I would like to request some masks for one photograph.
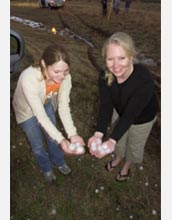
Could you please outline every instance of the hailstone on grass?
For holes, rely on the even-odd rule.
[[[96,194],[100,192],[99,191],[97,188],[95,191]]]
[[[156,215],[157,213],[157,211],[156,210],[152,210],[152,215]]]

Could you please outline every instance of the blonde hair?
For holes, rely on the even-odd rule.
[[[110,44],[116,44],[122,47],[125,51],[128,57],[133,57],[134,60],[136,56],[138,52],[137,52],[134,41],[133,40],[130,35],[126,34],[128,33],[120,32],[116,32],[108,38],[105,42],[102,49],[102,55],[105,62],[107,50],[107,46]],[[113,83],[114,78],[113,74],[108,70],[106,70],[105,77],[107,79],[108,85],[111,85],[112,81]]]
[[[112,83],[114,79],[114,77],[112,73],[110,71],[106,70],[105,73],[105,78],[107,81],[108,86],[110,86]]]

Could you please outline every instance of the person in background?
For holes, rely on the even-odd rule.
[[[128,13],[130,6],[132,2],[132,0],[125,0],[125,12]]]
[[[21,127],[25,133],[30,143],[34,157],[44,175],[46,180],[50,182],[56,179],[56,177],[52,170],[53,166],[59,170],[61,174],[68,175],[71,173],[71,169],[65,161],[63,152],[70,154],[76,154],[76,152],[72,152],[69,148],[70,143],[78,143],[84,147],[84,140],[77,134],[77,130],[74,124],[71,115],[69,103],[70,103],[70,92],[72,87],[71,80],[71,76],[69,68],[69,57],[65,49],[61,46],[57,44],[52,44],[45,48],[39,61],[25,69],[21,74],[18,80],[13,99],[13,106],[17,122]],[[58,109],[58,113],[68,137],[68,139],[64,137],[62,133],[57,128],[57,124],[55,112]],[[43,140],[43,136],[44,134],[48,149],[48,154],[45,148]]]
[[[102,8],[102,14],[105,15],[107,14],[107,0],[101,0]]]
[[[119,10],[120,0],[114,0],[112,1],[113,5],[113,9],[116,14],[120,13],[119,12]],[[102,14],[105,15],[107,14],[107,0],[101,0],[102,8]]]
[[[126,33],[120,32],[116,32],[105,42],[102,51],[103,56],[106,65],[106,69],[101,71],[99,78],[100,103],[96,129],[94,135],[88,139],[88,145],[90,153],[98,158],[102,158],[115,150],[115,159],[107,163],[105,167],[109,171],[111,171],[118,166],[122,164],[122,168],[115,178],[119,182],[126,181],[129,177],[131,164],[136,163],[141,163],[143,159],[144,149],[147,140],[157,116],[158,106],[158,102],[154,90],[154,82],[150,71],[144,66],[140,64],[134,64],[134,59],[137,53],[133,39]],[[92,146],[98,139],[101,144],[106,145],[108,152],[107,151],[103,153],[98,150],[93,150]],[[110,133],[107,137],[106,133],[110,124],[113,118],[113,125]]]
[[[119,12],[120,0],[114,0],[113,3],[113,9],[116,14],[120,13]]]

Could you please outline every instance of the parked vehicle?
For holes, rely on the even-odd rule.
[[[65,3],[65,0],[39,0],[39,6],[43,8],[48,7],[52,9],[53,8],[55,8],[64,7]]]
[[[14,76],[18,69],[21,61],[24,55],[25,46],[24,37],[23,39],[22,35],[15,31],[11,29],[10,30],[10,79],[13,75]]]

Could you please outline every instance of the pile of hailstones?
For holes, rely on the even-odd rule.
[[[68,148],[69,148],[69,150],[78,154],[80,154],[84,153],[84,147],[78,142],[74,143],[71,143]]]
[[[103,145],[101,139],[98,138],[96,141],[97,142],[92,142],[91,145],[91,149],[93,152],[97,152],[103,155],[105,155],[111,153],[112,151],[109,147],[108,149],[108,145],[104,143]]]
[[[100,138],[99,137],[96,141],[91,143],[91,150],[96,153],[97,152],[101,154],[101,155],[105,155],[111,153],[113,150],[109,148],[108,149],[108,145],[104,143],[103,145],[102,142]],[[76,154],[80,154],[84,153],[84,147],[78,142],[74,143],[71,143],[69,146],[69,150],[76,153]]]

